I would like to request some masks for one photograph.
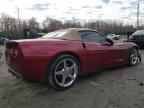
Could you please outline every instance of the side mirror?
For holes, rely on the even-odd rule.
[[[111,39],[107,38],[106,37],[106,41],[110,43],[110,45],[113,45],[114,43]]]

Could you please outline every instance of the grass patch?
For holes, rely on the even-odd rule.
[[[2,58],[2,53],[0,48],[0,58]]]
[[[2,58],[3,52],[4,48],[3,50],[3,46],[0,46],[0,58]]]
[[[0,51],[0,58],[2,58],[2,53]]]
[[[8,100],[10,105],[14,107],[14,108],[18,108],[22,106],[24,106],[21,108],[27,108],[27,106],[31,106],[32,101],[34,101],[36,97],[37,98],[44,97],[49,94],[53,93],[53,89],[51,89],[47,86],[43,85],[43,83],[37,82],[29,83],[22,80],[21,80],[12,79],[8,81],[6,85],[3,86],[3,88],[4,88],[2,97],[3,99],[2,101]]]

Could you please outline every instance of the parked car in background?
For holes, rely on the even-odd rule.
[[[72,87],[76,81],[79,75],[84,75],[92,73],[102,69],[110,68],[127,64],[133,66],[138,64],[142,60],[139,54],[137,45],[133,43],[129,42],[121,43],[115,43],[110,39],[107,38],[102,34],[94,30],[81,28],[70,28],[68,29],[64,29],[49,33],[40,38],[34,39],[17,40],[9,41],[6,44],[5,52],[6,62],[8,66],[10,72],[16,76],[28,80],[37,80],[44,81],[48,83],[55,88],[60,89],[66,89]]]
[[[107,34],[107,36],[108,38],[117,40],[120,39],[120,35],[112,34]]]
[[[135,43],[139,46],[144,47],[144,30],[137,30],[137,31],[133,33],[133,34],[128,37],[128,41],[130,42],[134,42]]]
[[[0,37],[0,44],[4,44],[5,42],[9,40],[9,39],[2,37]]]
[[[48,33],[38,33],[38,36],[41,37],[47,34]]]
[[[0,44],[4,44],[4,40],[1,36],[0,39]]]

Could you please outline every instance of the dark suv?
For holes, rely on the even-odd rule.
[[[137,30],[137,31],[133,33],[133,34],[129,36],[128,40],[129,42],[133,42],[137,44],[139,46],[140,46],[144,47],[144,30]]]
[[[3,44],[7,41],[8,41],[8,39],[3,37],[0,37],[0,45]]]
[[[2,37],[0,37],[0,44],[4,44],[5,39]]]

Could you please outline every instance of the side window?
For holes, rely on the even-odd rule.
[[[109,43],[105,40],[105,36],[103,36],[103,35],[96,32],[88,31],[81,31],[80,34],[83,41],[84,42],[89,42],[100,43],[104,43],[108,44]]]

